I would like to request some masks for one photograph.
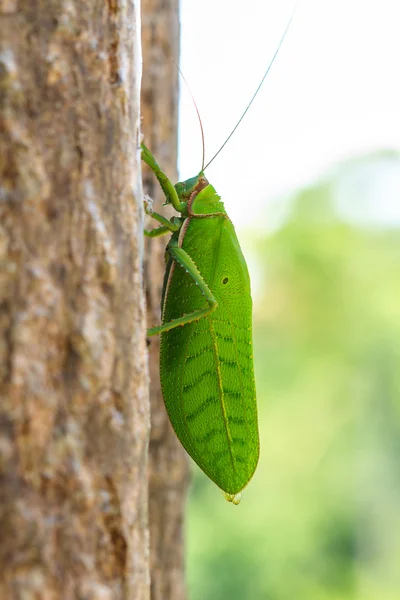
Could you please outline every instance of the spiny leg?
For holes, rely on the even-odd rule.
[[[177,318],[167,323],[152,328],[148,330],[147,335],[150,336],[157,335],[175,328],[200,319],[212,313],[217,308],[218,304],[215,298],[197,268],[190,256],[181,248],[179,248],[175,242],[168,246],[167,251],[173,259],[185,269],[188,274],[198,286],[208,302],[208,306],[202,309],[198,309],[186,315]]]

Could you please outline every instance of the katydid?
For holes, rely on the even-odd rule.
[[[248,270],[233,226],[215,189],[206,179],[204,171],[229,140],[251,105],[272,65],[293,18],[293,13],[278,47],[253,97],[230,135],[208,164],[204,168],[204,138],[202,130],[203,148],[203,167],[197,176],[174,185],[163,172],[146,146],[142,143],[142,160],[150,167],[160,184],[168,204],[172,205],[180,215],[169,220],[156,212],[145,202],[145,211],[161,225],[156,229],[144,233],[151,237],[172,233],[166,248],[166,268],[162,297],[162,324],[148,330],[148,336],[161,334],[160,371],[162,391],[169,418],[179,439],[189,454],[209,478],[217,484],[229,501],[238,505],[242,491],[253,476],[259,457],[259,440],[252,343],[252,303]]]

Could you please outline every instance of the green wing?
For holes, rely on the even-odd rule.
[[[190,255],[218,302],[218,308],[211,315],[193,323],[163,333],[161,337],[161,381],[166,408],[177,435],[188,452],[201,468],[221,489],[230,494],[236,494],[244,488],[252,476],[258,462],[259,446],[255,386],[252,353],[252,328],[251,319],[252,305],[248,272],[232,223],[225,217],[191,218],[183,229],[184,235],[180,245]],[[163,310],[163,323],[206,306],[206,300],[191,277],[177,263],[172,263],[166,283]]]

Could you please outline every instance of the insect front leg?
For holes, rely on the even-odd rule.
[[[198,309],[188,314],[148,330],[147,335],[150,336],[157,335],[175,328],[198,320],[207,316],[217,309],[218,304],[217,301],[198,270],[188,253],[178,246],[176,240],[167,246],[167,251],[174,260],[185,269],[188,274],[198,286],[208,302],[208,306],[202,309]]]
[[[167,202],[172,204],[177,212],[181,212],[186,207],[185,203],[180,201],[178,194],[173,184],[161,169],[149,149],[142,142],[141,146],[142,152],[142,159],[150,168],[158,180],[167,200]]]
[[[158,237],[170,233],[172,233],[179,230],[181,226],[181,221],[176,217],[172,217],[171,220],[168,219],[162,215],[152,210],[152,200],[148,195],[144,195],[144,201],[145,213],[160,223],[161,223],[161,227],[151,230],[144,229],[144,235],[151,237]]]

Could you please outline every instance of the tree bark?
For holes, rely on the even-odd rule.
[[[151,600],[185,600],[183,523],[188,479],[188,463],[186,454],[176,437],[168,418],[161,393],[159,367],[159,337],[152,337],[150,343],[151,413],[149,510],[150,522],[151,578]],[[179,0],[142,0],[143,47],[142,124],[145,141],[170,179],[177,182],[177,138],[178,92],[179,26]],[[161,293],[165,267],[164,252],[168,236],[148,240],[146,247],[146,279],[148,320],[149,326],[160,323],[160,311]],[[144,178],[145,190],[153,198],[156,211],[172,216],[162,205],[165,200],[153,175],[146,169]],[[149,228],[154,226],[149,222]]]
[[[92,600],[145,599],[149,597],[147,494],[148,409],[144,301],[142,290],[142,204],[139,136],[140,39],[138,7],[134,0],[0,0],[0,357],[0,598],[28,600],[79,599]]]

